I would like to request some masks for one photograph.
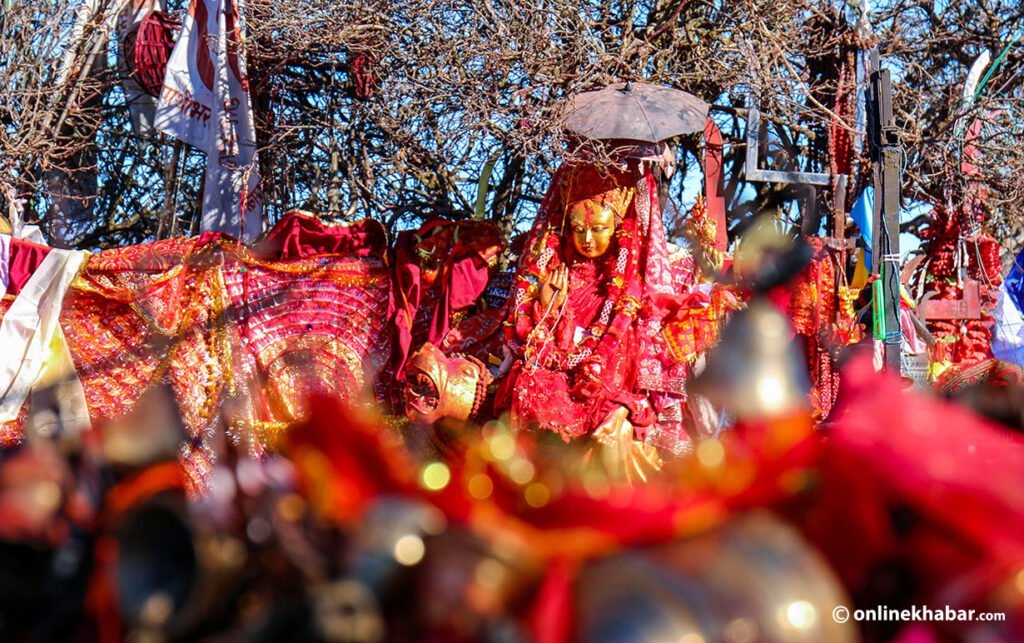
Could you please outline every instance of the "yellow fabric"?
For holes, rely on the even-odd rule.
[[[860,291],[866,286],[869,275],[869,271],[866,264],[865,250],[859,247],[856,251],[856,263],[853,278],[849,288]]]

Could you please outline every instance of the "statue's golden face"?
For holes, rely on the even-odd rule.
[[[602,256],[610,247],[615,231],[615,213],[613,209],[600,202],[588,199],[575,204],[570,211],[570,232],[573,244],[578,253],[587,258],[596,258]]]

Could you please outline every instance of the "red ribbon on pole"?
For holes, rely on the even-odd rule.
[[[711,118],[707,118],[705,126],[705,158],[704,162],[706,205],[708,214],[715,223],[716,229],[716,237],[715,246],[718,251],[724,254],[727,249],[728,243],[725,212],[725,202],[723,182],[723,150],[722,135],[720,130]]]

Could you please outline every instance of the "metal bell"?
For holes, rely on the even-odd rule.
[[[776,308],[763,298],[754,298],[746,309],[734,314],[723,330],[720,343],[709,353],[705,370],[693,381],[691,390],[708,398],[719,408],[723,407],[738,420],[755,420],[786,416],[808,409],[809,380],[801,348],[794,341],[789,322]]]

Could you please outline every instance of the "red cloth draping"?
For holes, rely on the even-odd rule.
[[[232,431],[255,432],[250,444],[269,441],[301,415],[309,391],[330,392],[351,399],[365,393],[366,373],[377,373],[390,349],[386,332],[389,277],[383,253],[383,228],[378,224],[361,224],[333,229],[291,217],[284,252],[287,256],[332,248],[352,251],[269,261],[228,236],[213,232],[192,239],[178,238],[93,254],[65,301],[61,321],[94,421],[119,416],[131,410],[139,396],[159,378],[167,378],[175,392],[185,425],[194,444],[187,458],[194,488],[203,489],[208,457],[200,443],[210,425],[224,416]],[[222,417],[221,403],[230,395],[236,398]]]
[[[404,365],[413,348],[427,341],[439,345],[450,329],[454,313],[472,306],[482,295],[492,275],[503,244],[500,231],[494,223],[487,221],[450,221],[438,219],[426,224],[416,231],[402,231],[396,239],[393,299],[391,310],[395,347],[393,366],[397,378],[404,378]],[[429,264],[436,274],[427,279],[423,264]]]
[[[267,259],[287,261],[323,254],[342,254],[360,257],[374,257],[383,259],[386,254],[388,242],[385,228],[378,222],[368,219],[361,220],[347,225],[330,226],[311,216],[298,211],[293,211],[286,214],[255,246],[257,253]]]
[[[18,295],[31,276],[49,253],[52,248],[21,239],[12,238],[10,245],[9,274],[10,282],[7,289],[7,294],[14,296]]]
[[[396,378],[404,378],[404,365],[412,350],[413,336],[413,325],[420,302],[423,287],[420,266],[412,250],[415,243],[415,233],[411,231],[404,231],[399,233],[396,239],[392,295],[390,304],[389,317],[392,321],[392,330],[394,346],[393,368]]]
[[[818,505],[803,519],[804,528],[855,594],[864,588],[871,570],[894,559],[908,563],[918,580],[917,604],[940,604],[932,593],[957,578],[1001,580],[1016,572],[1024,555],[1024,437],[972,414],[965,408],[917,392],[905,391],[899,378],[876,373],[869,357],[860,357],[843,371],[843,387],[819,469],[822,477]]]

